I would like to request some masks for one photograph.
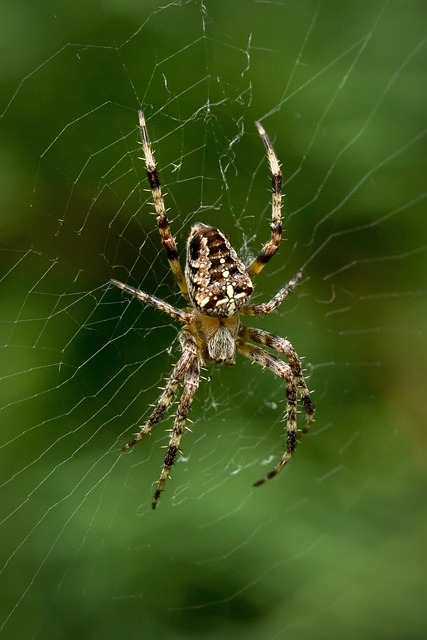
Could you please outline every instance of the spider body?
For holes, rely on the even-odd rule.
[[[238,315],[228,318],[217,318],[203,315],[199,312],[193,313],[193,321],[188,327],[194,336],[198,347],[204,361],[219,364],[235,364],[236,346],[236,341],[238,337],[240,326],[240,320]]]
[[[245,266],[227,238],[219,229],[200,223],[193,225],[188,238],[185,271],[181,268],[174,238],[171,232],[143,112],[140,111],[139,120],[144,157],[161,239],[174,277],[188,303],[186,309],[179,309],[160,299],[116,280],[110,281],[116,286],[147,304],[151,305],[182,323],[179,339],[182,352],[150,416],[131,441],[124,445],[123,450],[129,449],[152,430],[172,403],[180,383],[183,388],[176,412],[162,469],[152,503],[155,509],[177,455],[188,414],[199,383],[201,369],[207,362],[234,365],[237,352],[269,370],[284,380],[287,399],[286,424],[286,448],[280,460],[272,470],[253,486],[259,486],[275,476],[293,455],[297,444],[297,399],[301,399],[306,415],[305,425],[300,432],[307,433],[314,416],[314,406],[304,378],[300,359],[292,345],[288,340],[262,330],[250,328],[241,323],[241,315],[265,315],[275,310],[295,287],[302,274],[298,273],[268,302],[255,305],[248,304],[254,288],[252,280],[260,272],[277,250],[282,235],[281,204],[282,196],[281,189],[282,177],[279,163],[269,139],[260,123],[256,126],[265,146],[272,177],[272,214],[270,238],[250,265]],[[264,347],[284,355],[288,362],[284,362]]]
[[[206,316],[220,318],[230,318],[240,311],[253,292],[253,285],[244,265],[224,234],[219,229],[198,223],[191,229],[187,245],[187,256],[185,272],[185,277],[190,300],[194,307]]]

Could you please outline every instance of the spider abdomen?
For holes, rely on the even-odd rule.
[[[185,274],[190,299],[196,308],[202,313],[209,316],[226,318],[235,315],[248,300],[253,292],[253,285],[244,265],[226,237],[221,231],[213,227],[198,222],[191,230],[187,246],[187,256]]]

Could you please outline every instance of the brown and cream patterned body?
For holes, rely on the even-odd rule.
[[[200,369],[207,362],[233,365],[238,352],[284,380],[287,399],[286,424],[286,449],[276,466],[254,486],[262,484],[276,475],[292,456],[297,444],[297,399],[301,399],[306,415],[305,425],[300,432],[307,433],[314,416],[314,406],[306,384],[299,356],[288,340],[261,330],[244,326],[240,320],[241,315],[265,315],[275,310],[295,287],[302,274],[298,273],[268,302],[255,305],[248,304],[254,288],[252,280],[270,260],[280,244],[282,231],[281,210],[282,195],[281,191],[282,177],[279,163],[269,139],[261,124],[257,122],[256,126],[265,146],[272,177],[272,213],[270,238],[250,265],[246,268],[229,241],[219,229],[200,223],[193,225],[188,239],[185,271],[181,268],[174,239],[167,216],[159,179],[147,131],[144,114],[140,111],[139,120],[144,158],[162,243],[175,279],[189,305],[184,309],[179,309],[160,299],[116,280],[110,281],[116,286],[147,304],[151,305],[182,323],[180,338],[182,353],[148,419],[123,450],[129,449],[152,430],[172,403],[181,380],[183,389],[178,405],[162,469],[151,507],[156,507],[178,453],[181,439],[189,411],[200,380]],[[285,356],[287,363],[265,349],[266,347]]]
[[[203,314],[211,317],[228,318],[237,314],[253,293],[253,285],[244,265],[226,237],[221,231],[215,228],[198,222],[191,229],[187,245],[187,256],[185,274],[190,300],[194,306]]]

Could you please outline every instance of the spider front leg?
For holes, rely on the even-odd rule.
[[[155,509],[170,473],[170,470],[175,461],[177,453],[179,452],[180,443],[183,432],[185,428],[185,423],[195,394],[199,385],[200,373],[200,364],[199,359],[196,354],[184,375],[183,386],[183,392],[179,402],[165,458],[163,466],[155,493],[152,502],[152,508]]]
[[[300,358],[291,343],[287,340],[263,330],[253,328],[249,328],[242,325],[238,334],[246,341],[251,341],[264,346],[268,346],[278,352],[283,354],[287,357],[297,388],[298,395],[300,396],[306,412],[306,421],[302,433],[307,433],[314,418],[314,412],[315,408],[305,381],[302,369]]]
[[[287,444],[286,449],[279,463],[263,478],[255,483],[254,486],[259,486],[277,475],[283,467],[291,458],[297,445],[297,385],[291,367],[274,356],[260,348],[246,343],[238,343],[237,348],[240,353],[263,367],[269,369],[274,373],[284,379],[286,385],[287,403],[286,422],[287,420],[286,442]]]
[[[170,406],[174,397],[180,380],[184,377],[187,370],[197,357],[197,348],[196,343],[192,335],[185,331],[181,331],[180,338],[182,349],[182,354],[174,368],[172,373],[167,382],[162,394],[154,406],[154,410],[144,425],[141,426],[139,432],[135,434],[134,438],[122,447],[123,452],[128,450],[146,435],[150,433],[153,427],[160,421],[163,414]]]

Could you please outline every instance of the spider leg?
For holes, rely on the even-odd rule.
[[[146,304],[153,306],[159,310],[166,313],[175,319],[187,324],[191,321],[191,314],[171,305],[168,303],[154,296],[132,287],[112,278],[110,282],[127,293],[131,294]]]
[[[138,114],[143,151],[149,185],[152,193],[157,222],[163,246],[166,252],[172,273],[184,296],[188,299],[188,291],[184,275],[178,257],[176,243],[171,231],[169,221],[166,215],[166,210],[154,157],[151,147],[143,111],[139,111]]]
[[[302,430],[302,433],[307,433],[314,418],[314,411],[315,407],[306,384],[302,369],[300,358],[291,343],[287,340],[263,330],[241,326],[239,334],[245,341],[251,341],[271,348],[280,353],[282,353],[288,358],[288,362],[292,372],[292,375],[297,386],[297,390],[298,394],[301,398],[306,414],[306,420],[305,425]]]
[[[279,162],[268,136],[260,123],[256,121],[255,125],[262,139],[267,152],[267,156],[272,176],[272,220],[270,225],[271,231],[271,237],[264,246],[259,254],[249,266],[247,271],[251,279],[259,273],[275,253],[280,243],[282,235],[282,223],[281,218],[282,196],[281,188],[282,182],[282,175]]]
[[[284,379],[286,384],[287,404],[286,421],[287,421],[286,444],[286,449],[277,465],[263,478],[255,483],[254,486],[259,486],[277,475],[283,467],[291,458],[297,445],[297,384],[294,378],[291,367],[274,356],[260,348],[250,344],[239,342],[237,346],[238,351],[242,354],[258,364],[269,369],[274,373]]]
[[[183,392],[179,402],[167,450],[163,466],[152,503],[152,508],[155,509],[162,492],[169,476],[171,468],[175,461],[179,448],[182,435],[185,428],[185,423],[195,394],[199,385],[200,371],[200,363],[196,354],[184,373],[183,386]]]
[[[248,305],[241,308],[241,313],[247,315],[265,315],[270,313],[276,309],[288,295],[293,291],[303,274],[301,270],[268,302],[255,305]]]
[[[146,435],[151,432],[152,428],[160,421],[163,414],[170,406],[174,397],[180,380],[184,377],[187,370],[195,359],[197,359],[197,348],[195,340],[191,334],[183,330],[180,335],[180,339],[182,348],[182,354],[175,366],[170,377],[168,379],[162,394],[156,403],[153,411],[146,422],[140,427],[140,431],[135,434],[134,438],[122,447],[123,452],[128,450]]]

